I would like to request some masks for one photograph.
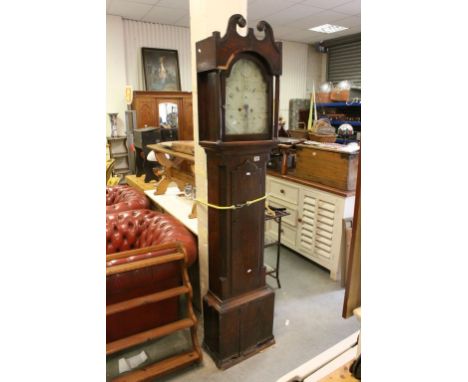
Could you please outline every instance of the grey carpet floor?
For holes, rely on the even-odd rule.
[[[343,319],[341,315],[342,311],[344,292],[339,283],[331,280],[327,271],[286,248],[282,246],[280,270],[281,289],[277,288],[276,280],[268,276],[266,281],[275,291],[274,333],[276,344],[240,363],[224,371],[218,370],[209,356],[204,352],[203,362],[172,373],[156,380],[166,382],[182,381],[187,382],[271,382],[307,361],[359,329],[359,324],[355,318]],[[149,357],[149,363],[188,349],[190,345],[188,330],[187,333],[180,332],[109,359],[107,363],[107,379],[118,375],[118,358],[131,356],[145,350]],[[275,264],[275,247],[265,249],[265,260],[267,264]],[[199,330],[200,344],[203,337],[203,324],[200,319]]]

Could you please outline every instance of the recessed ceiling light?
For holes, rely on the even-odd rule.
[[[350,28],[334,25],[329,24],[325,24],[323,25],[311,28],[308,29],[310,30],[322,33],[333,33],[345,30]]]

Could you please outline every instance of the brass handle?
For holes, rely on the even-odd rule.
[[[300,218],[298,218],[298,222],[301,223],[302,223],[302,219]]]
[[[280,189],[280,193],[284,194],[285,193],[284,189]]]

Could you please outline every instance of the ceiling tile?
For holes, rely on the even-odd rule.
[[[331,11],[324,11],[294,21],[294,27],[307,29],[328,23],[332,24],[337,21],[347,17],[345,14]]]
[[[336,21],[336,24],[345,27],[349,27],[347,28],[359,26],[361,25],[361,18],[356,16],[352,16],[339,20]]]
[[[190,17],[188,13],[187,14],[175,22],[174,25],[186,27],[190,27]]]
[[[128,1],[120,0],[112,0],[111,4],[108,11],[109,14],[116,15],[135,20],[140,20],[149,12],[152,7],[153,6],[145,4],[137,3],[133,3]]]
[[[286,36],[291,34],[303,32],[303,30],[301,29],[296,28],[288,26],[272,26],[275,39],[281,39]]]
[[[304,0],[300,3],[304,5],[316,7],[324,9],[330,9],[341,5],[346,3],[350,1],[351,0]]]
[[[313,7],[305,6],[296,4],[290,7],[280,11],[274,14],[265,17],[265,20],[273,24],[283,25],[291,23],[298,19],[300,19],[323,11],[322,9]]]
[[[290,3],[285,1],[257,0],[252,4],[248,4],[247,18],[266,20],[266,16],[273,14],[279,11],[287,8],[294,5]]]
[[[126,0],[126,1],[134,3],[141,3],[151,5],[155,5],[161,0]]]
[[[171,8],[178,8],[182,9],[189,10],[189,0],[159,0],[158,6],[166,7]]]
[[[154,6],[151,10],[142,20],[144,21],[165,24],[172,24],[188,13],[185,9],[169,8],[164,7]]]
[[[333,8],[333,11],[345,13],[351,15],[355,15],[360,13],[361,11],[361,1],[359,0],[353,0],[345,4]]]
[[[261,20],[257,19],[248,18],[247,24],[249,28],[250,27],[255,28],[257,24],[257,23]]]
[[[292,33],[286,34],[283,38],[284,40],[289,41],[293,41],[300,42],[309,43],[311,42],[313,38],[313,33],[310,31],[306,31],[302,30]]]

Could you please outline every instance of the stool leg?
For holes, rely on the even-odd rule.
[[[278,287],[279,288],[281,288],[281,286],[279,278],[280,255],[281,239],[281,225],[282,221],[281,216],[278,220],[278,231],[277,250],[276,269],[276,271],[275,271]]]

